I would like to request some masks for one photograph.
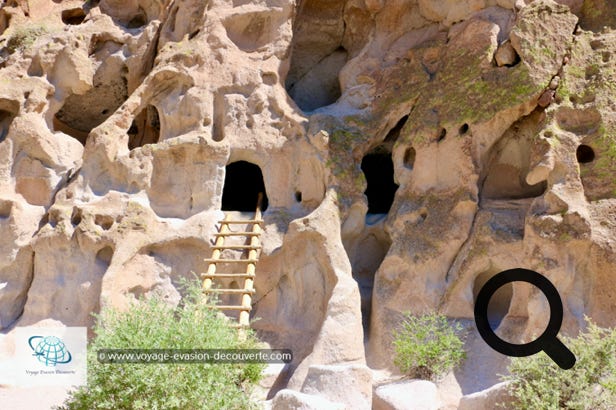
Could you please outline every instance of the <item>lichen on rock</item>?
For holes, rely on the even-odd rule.
[[[256,175],[228,179],[228,164],[244,162],[258,168],[268,202],[264,215],[263,249],[256,276],[252,326],[270,346],[293,349],[296,357],[266,394],[284,391],[273,403],[325,401],[348,407],[372,390],[368,367],[396,374],[391,355],[391,334],[405,311],[417,313],[436,310],[471,324],[476,287],[498,271],[516,267],[540,270],[561,292],[565,315],[563,333],[576,333],[587,315],[601,325],[614,326],[615,302],[609,291],[616,262],[616,181],[616,85],[616,30],[612,3],[602,0],[343,1],[220,1],[69,1],[56,2],[8,1],[0,9],[0,273],[0,327],[5,330],[53,319],[67,326],[92,324],[91,314],[107,304],[125,307],[141,296],[163,294],[172,305],[181,299],[180,278],[206,270],[214,233],[223,214],[223,191],[244,195],[243,183]],[[539,330],[545,308],[540,295],[514,285],[501,302],[501,331],[525,339]],[[481,391],[496,383],[506,359],[487,352],[478,340],[467,343],[475,356],[484,354],[491,365],[481,369],[469,359],[456,376],[465,393]],[[342,391],[331,386],[336,374],[361,373],[361,382]],[[462,389],[447,398],[457,406]],[[251,196],[242,210],[257,206]],[[240,218],[239,209],[224,209]]]

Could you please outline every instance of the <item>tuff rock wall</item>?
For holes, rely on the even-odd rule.
[[[492,275],[507,268],[523,267],[543,272],[561,292],[565,310],[564,332],[576,333],[586,314],[603,326],[615,326],[616,300],[612,292],[616,267],[616,3],[605,0],[391,0],[304,1],[194,0],[11,0],[2,2],[0,17],[0,325],[4,329],[52,320],[65,325],[92,325],[90,314],[106,304],[125,306],[137,297],[155,292],[178,301],[178,278],[205,271],[221,206],[226,164],[242,160],[260,166],[268,198],[263,252],[257,271],[253,328],[272,346],[294,349],[295,361],[280,376],[276,386],[300,389],[315,365],[366,365],[393,370],[389,340],[402,312],[439,310],[451,317],[471,319],[476,289]],[[515,284],[500,296],[501,332],[521,341],[540,331],[549,308],[540,292]],[[392,157],[394,182],[399,185],[388,213],[370,214],[362,158],[373,151]],[[471,342],[467,373],[455,375],[464,394],[489,386],[495,378],[466,382],[491,352]]]

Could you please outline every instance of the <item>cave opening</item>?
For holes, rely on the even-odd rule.
[[[544,194],[547,188],[547,181],[541,181],[531,186],[526,180],[530,167],[531,149],[536,128],[539,123],[540,113],[535,112],[518,121],[496,142],[487,155],[486,166],[482,172],[480,180],[480,200],[498,201],[521,200],[539,197]]]
[[[131,29],[140,28],[144,26],[148,23],[148,18],[146,12],[142,9],[144,8],[139,7],[138,13],[134,16],[132,18],[126,25],[126,28]]]
[[[403,162],[405,167],[410,170],[412,170],[414,166],[416,155],[416,150],[412,147],[408,147],[410,148],[407,148],[404,154]]]
[[[488,306],[488,321],[492,330],[495,331],[500,325],[502,321],[508,313],[513,295],[513,285],[511,282],[501,287],[491,296]],[[488,280],[494,276],[494,272],[488,271],[476,276],[473,285],[473,299],[475,302],[479,292]]]
[[[72,9],[63,10],[61,14],[61,18],[64,23],[70,25],[77,25],[82,24],[86,17],[85,11],[81,8],[74,8]]]
[[[594,151],[590,146],[586,145],[581,145],[577,148],[576,153],[576,157],[578,162],[581,163],[589,163],[595,160],[595,155]]]
[[[8,27],[9,27],[11,19],[11,14],[6,13],[4,9],[0,9],[0,34],[1,36]]]
[[[341,90],[339,78],[339,73],[348,60],[348,52],[342,47],[338,47],[299,77],[297,66],[303,66],[299,59],[292,60],[292,67],[288,78],[285,85],[288,93],[302,111],[307,112],[311,112],[319,108],[335,103],[341,97]]]
[[[108,59],[108,63],[101,65],[94,76],[93,87],[82,95],[72,94],[67,97],[63,105],[53,118],[53,130],[62,132],[76,139],[84,145],[90,132],[109,118],[128,98],[127,81],[124,64],[113,63],[114,59]]]
[[[148,105],[145,109],[140,112],[135,118],[130,128],[127,133],[129,136],[129,141],[128,145],[130,150],[149,144],[154,144],[159,142],[161,133],[160,117],[157,108],[152,105]]]
[[[297,10],[298,16],[294,19],[289,71],[285,79],[285,87],[289,95],[301,110],[305,112],[311,112],[319,108],[335,103],[341,96],[341,91],[339,76],[340,72],[352,55],[347,48],[352,45],[344,42],[345,26],[345,2],[322,2],[318,0],[302,0]]]
[[[368,214],[387,214],[392,206],[398,185],[394,181],[394,168],[391,151],[385,145],[381,145],[366,154],[362,160],[361,167],[367,181],[367,188],[364,193],[368,200]]]
[[[268,201],[262,172],[259,166],[246,161],[237,161],[227,165],[226,170],[222,198],[222,211],[254,212],[257,205],[259,193],[263,193],[263,198],[261,204],[261,211],[265,211],[268,206]]]
[[[15,114],[9,111],[4,110],[0,109],[0,142],[4,141],[8,134],[11,125],[15,117]]]

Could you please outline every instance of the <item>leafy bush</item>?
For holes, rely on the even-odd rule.
[[[135,304],[125,313],[108,307],[99,315],[94,329],[96,336],[88,347],[88,384],[72,392],[61,409],[242,409],[253,408],[249,395],[252,387],[260,378],[264,364],[215,364],[201,363],[179,364],[104,364],[97,361],[96,352],[100,349],[213,349],[258,348],[257,341],[252,333],[247,333],[244,341],[240,338],[237,330],[230,327],[225,320],[205,306],[198,281],[187,285],[187,294],[177,308],[171,308],[159,297],[153,297]]]
[[[410,376],[434,381],[440,378],[459,365],[466,355],[463,349],[464,343],[460,335],[462,328],[459,323],[450,324],[446,317],[437,313],[431,313],[420,316],[415,316],[405,312],[403,322],[399,329],[395,331],[393,344],[395,353],[394,364],[405,374]]]
[[[545,409],[612,410],[616,408],[616,330],[600,328],[586,318],[587,330],[575,338],[563,337],[563,343],[576,355],[576,363],[571,370],[561,370],[544,352],[529,357],[513,358],[509,367],[510,375],[502,377],[510,382],[508,391],[516,401],[518,409]]]

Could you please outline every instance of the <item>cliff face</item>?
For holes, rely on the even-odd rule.
[[[518,266],[544,273],[560,291],[565,309],[564,332],[577,332],[586,314],[603,326],[615,326],[616,299],[611,293],[616,265],[616,63],[616,5],[606,0],[517,0],[426,0],[270,1],[132,0],[70,1],[4,1],[0,19],[0,328],[55,320],[67,325],[91,325],[90,314],[106,303],[124,306],[137,296],[156,292],[178,301],[177,279],[205,269],[221,208],[235,212],[255,208],[252,177],[262,178],[267,196],[262,257],[257,268],[253,326],[272,346],[292,348],[297,359],[287,375],[291,387],[300,388],[311,364],[355,363],[392,368],[389,339],[402,311],[439,310],[452,317],[471,319],[476,291],[494,273]],[[549,308],[540,292],[515,284],[497,296],[501,332],[521,341],[542,330]],[[491,354],[477,343],[477,356]]]

